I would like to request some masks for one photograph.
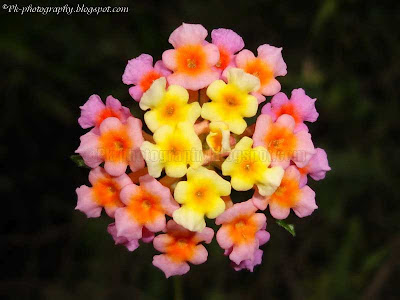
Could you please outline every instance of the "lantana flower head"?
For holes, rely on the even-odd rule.
[[[201,116],[205,119],[212,121],[221,121],[226,123],[229,127],[230,131],[236,134],[241,134],[246,129],[247,124],[243,117],[253,117],[257,112],[258,104],[256,98],[248,93],[258,90],[260,82],[257,77],[251,75],[238,68],[230,68],[227,74],[228,80],[228,85],[222,80],[214,81],[207,89],[207,94],[211,101],[203,104],[202,109]]]
[[[120,199],[120,190],[127,185],[132,183],[128,175],[125,173],[117,177],[110,176],[102,167],[96,167],[89,172],[89,181],[93,187],[90,187],[83,185],[75,190],[76,191],[78,198],[76,209],[81,211],[86,214],[90,218],[94,218],[99,217],[103,208],[110,217],[114,217],[114,214],[117,208],[125,206]]]
[[[279,165],[286,169],[292,160],[299,168],[306,166],[311,158],[315,153],[314,145],[311,139],[311,135],[305,130],[295,132],[295,121],[292,116],[286,114],[281,116],[273,123],[271,116],[263,114],[258,117],[253,138],[255,146],[262,146],[267,148],[272,158],[271,165],[275,166]]]
[[[99,96],[94,94],[90,96],[88,100],[84,105],[80,107],[81,111],[81,115],[78,121],[79,125],[84,129],[94,127],[98,129],[103,120],[109,117],[117,117],[123,124],[131,115],[130,110],[126,107],[122,106],[119,100],[109,95],[106,99],[106,104],[104,104]]]
[[[242,69],[248,73],[258,77],[260,81],[260,87],[254,94],[260,103],[266,100],[265,96],[269,96],[274,95],[280,91],[281,87],[279,81],[275,79],[275,77],[287,75],[287,67],[284,61],[281,53],[282,49],[266,44],[257,47],[258,56],[256,58],[253,53],[247,49],[243,50],[236,55],[236,63],[237,67]]]
[[[132,117],[128,118],[125,125],[117,118],[111,117],[106,119],[100,124],[99,131],[99,135],[91,131],[81,137],[81,143],[79,147],[75,152],[81,155],[85,162],[89,167],[94,168],[100,165],[100,163],[105,162],[104,168],[111,176],[119,176],[125,173],[129,164],[131,171],[135,171],[144,167],[144,161],[140,151],[140,147],[143,141],[142,130],[142,124],[139,119]]]
[[[236,265],[240,265],[243,261],[254,261],[256,252],[259,248],[260,244],[257,235],[258,232],[262,231],[261,235],[267,234],[265,230],[266,216],[261,213],[256,213],[257,209],[251,200],[235,204],[216,219],[216,224],[221,226],[216,235],[217,241],[222,249],[228,250],[229,257]]]
[[[174,194],[176,201],[182,205],[179,209],[174,212],[173,217],[176,223],[190,230],[199,232],[203,230],[206,226],[204,218],[205,215],[211,219],[218,217],[225,209],[225,203],[221,196],[228,196],[231,191],[231,184],[218,175],[215,171],[209,170],[204,167],[198,167],[197,169],[189,168],[187,175],[187,181],[181,181],[175,186]]]
[[[330,171],[331,169],[329,165],[326,152],[323,149],[319,148],[315,148],[316,152],[311,158],[309,162],[306,166],[299,169],[300,173],[300,185],[302,186],[306,184],[307,182],[307,175],[310,175],[311,178],[317,181],[324,179],[326,175],[326,172]]]
[[[123,82],[128,85],[135,85],[129,89],[129,93],[134,100],[139,102],[142,96],[150,87],[154,80],[164,76],[165,77],[172,73],[166,68],[161,60],[157,61],[153,68],[153,59],[151,55],[146,54],[142,54],[134,59],[129,60],[122,77]]]
[[[244,40],[231,29],[218,28],[211,31],[211,39],[206,40],[208,32],[202,25],[182,23],[168,38],[174,49],[163,51],[162,59],[153,64],[153,58],[147,54],[142,54],[128,62],[122,77],[124,84],[131,85],[129,93],[144,112],[144,122],[132,116],[128,108],[110,95],[103,104],[99,96],[93,94],[81,108],[81,115],[78,121],[82,128],[91,130],[84,135],[73,159],[78,165],[92,168],[89,174],[90,186],[82,186],[76,189],[78,200],[76,208],[91,218],[100,216],[103,208],[112,220],[107,228],[115,244],[124,246],[130,251],[136,250],[141,243],[151,243],[161,254],[154,256],[153,265],[161,270],[168,277],[188,273],[191,264],[197,265],[206,262],[208,253],[204,245],[210,243],[214,235],[214,226],[206,227],[206,223],[215,223],[217,242],[222,249],[221,253],[230,258],[233,269],[253,271],[262,261],[263,251],[260,247],[269,241],[270,235],[266,230],[267,206],[273,219],[285,219],[292,209],[298,217],[308,216],[316,209],[315,194],[306,184],[308,175],[315,180],[323,179],[330,169],[325,151],[319,148],[315,149],[308,128],[303,122],[315,122],[318,114],[315,108],[315,100],[305,94],[304,89],[294,89],[289,100],[282,92],[277,77],[286,75],[286,66],[281,53],[282,49],[265,44],[258,47],[258,57],[244,47]],[[235,198],[239,192],[254,190],[253,198],[243,202]],[[271,102],[260,109],[262,114],[254,121],[259,105],[268,96],[273,96]],[[283,220],[278,223],[285,228]]]
[[[164,230],[166,225],[166,215],[172,216],[173,213],[179,206],[172,197],[170,190],[150,175],[146,175],[139,178],[140,186],[133,184],[129,184],[122,189],[120,195],[121,200],[126,206],[117,210],[115,216],[116,236],[124,238],[129,241],[142,239],[143,229],[145,228],[152,233],[156,233]]]
[[[212,43],[218,47],[219,52],[220,56],[219,60],[215,66],[215,67],[221,71],[225,70],[228,66],[235,67],[235,54],[241,50],[242,50],[244,46],[244,42],[242,38],[237,33],[230,29],[220,28],[221,29],[216,29],[211,32]]]
[[[310,215],[314,210],[318,208],[315,202],[315,193],[308,185],[301,187],[300,182],[300,173],[295,166],[291,166],[286,169],[280,185],[276,191],[271,196],[262,196],[256,191],[252,199],[255,206],[264,211],[268,205],[272,216],[277,219],[283,219],[287,218],[292,208],[298,217],[304,217]]]
[[[180,85],[189,90],[200,90],[219,78],[219,72],[213,68],[218,62],[220,57],[218,47],[212,44],[205,42],[208,32],[202,25],[196,24],[183,24],[173,31],[169,38],[169,41],[175,49],[168,50],[163,53],[162,58],[163,62],[173,73],[167,77],[169,84],[175,84]]]
[[[253,148],[252,149],[253,141],[250,137],[243,137],[236,145],[226,160],[222,163],[222,173],[226,176],[231,176],[231,183],[233,188],[238,191],[246,191],[252,189],[256,184],[261,194],[266,195],[272,194],[280,184],[284,171],[280,166],[277,166],[270,168],[271,159],[267,149],[261,146]]]
[[[151,109],[145,113],[144,118],[146,124],[151,131],[154,132],[159,128],[165,125],[175,127],[178,123],[185,122],[192,124],[197,120],[201,112],[201,108],[198,102],[195,102],[188,104],[189,95],[186,89],[177,85],[170,85],[166,90],[166,80],[164,76],[154,81],[149,90],[143,95],[139,107],[144,110]]]
[[[153,242],[155,249],[165,254],[153,256],[153,264],[164,272],[167,278],[174,275],[182,275],[188,272],[190,269],[188,262],[195,265],[201,264],[207,261],[208,253],[205,247],[199,243],[201,242],[210,243],[214,235],[214,231],[210,228],[206,227],[200,232],[192,232],[179,225],[175,221],[170,220],[167,225],[166,233],[156,236]]]
[[[273,121],[276,121],[277,118],[284,114],[292,116],[295,121],[295,131],[304,130],[308,131],[308,127],[304,123],[304,121],[313,122],[317,120],[319,113],[316,111],[315,104],[316,99],[313,99],[306,95],[303,89],[299,88],[292,91],[290,101],[285,94],[281,92],[275,95],[271,100],[271,102],[266,104],[262,109],[262,113],[270,115]]]
[[[142,144],[141,149],[143,156],[146,161],[148,167],[148,171],[150,175],[156,178],[160,177],[161,173],[164,168],[167,175],[171,177],[182,177],[186,174],[188,165],[194,168],[201,166],[203,160],[202,145],[201,141],[194,131],[193,125],[186,122],[177,124],[176,127],[164,126],[158,129],[153,136],[155,144],[146,141]]]

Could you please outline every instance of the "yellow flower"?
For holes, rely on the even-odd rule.
[[[267,149],[261,146],[253,148],[252,149],[253,141],[250,137],[243,137],[236,145],[226,160],[222,163],[222,171],[224,176],[231,175],[231,183],[233,188],[238,191],[243,191],[250,190],[255,185],[257,185],[260,194],[264,196],[268,196],[274,193],[279,186],[281,182],[284,172],[283,168],[279,166],[270,168],[271,157]]]
[[[147,164],[149,174],[157,179],[161,174],[164,167],[167,175],[167,176],[176,178],[184,176],[187,171],[187,164],[194,168],[200,167],[203,161],[202,144],[199,138],[194,131],[193,124],[185,122],[183,123],[178,123],[176,127],[164,126],[155,131],[153,136],[155,144],[145,141],[140,148],[143,156]]]
[[[236,134],[242,134],[247,125],[243,117],[252,117],[257,113],[258,103],[257,99],[248,93],[259,90],[260,82],[258,78],[245,72],[241,69],[236,68],[232,68],[227,72],[228,84],[221,80],[217,80],[210,84],[207,90],[207,96],[213,101],[203,104],[201,114],[202,118],[212,121],[222,121],[228,124],[230,131]]]
[[[188,105],[189,95],[187,90],[180,86],[176,85],[170,85],[166,91],[166,81],[165,77],[161,77],[153,82],[149,90],[144,93],[139,104],[140,108],[143,110],[151,109],[144,114],[144,119],[149,129],[154,132],[159,128],[165,125],[173,127],[182,122],[187,122],[193,125],[201,113],[201,108],[198,102],[194,102]]]
[[[230,183],[222,178],[215,172],[202,167],[195,169],[190,167],[187,173],[187,181],[180,181],[175,188],[174,195],[175,200],[183,206],[173,213],[173,218],[175,222],[192,231],[202,231],[205,227],[206,224],[204,218],[205,214],[208,218],[213,219],[220,215],[225,209],[225,201],[220,197],[229,195],[231,191],[231,187]]]
[[[209,127],[210,131],[206,138],[206,141],[208,145],[212,150],[214,152],[218,154],[223,153],[225,153],[231,150],[230,145],[230,134],[229,127],[226,123],[222,122],[210,122]]]

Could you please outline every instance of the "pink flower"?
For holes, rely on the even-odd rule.
[[[115,224],[117,232],[117,237],[122,237],[130,241],[135,239],[138,240],[143,238],[143,227],[149,231],[155,233],[164,230],[166,225],[166,214],[170,216],[179,206],[172,197],[170,190],[148,174],[139,178],[140,187],[132,183],[124,187],[120,194],[121,201],[127,206],[117,210],[115,214]]]
[[[144,161],[140,151],[140,147],[143,141],[142,130],[142,124],[139,119],[132,117],[128,117],[126,124],[121,123],[119,119],[111,117],[104,120],[99,127],[99,135],[92,131],[88,132],[80,138],[81,142],[79,147],[75,152],[81,155],[87,165],[92,168],[99,166],[104,161],[104,167],[107,173],[113,176],[119,176],[125,173],[127,166],[129,165],[132,173],[144,167]]]
[[[316,99],[313,99],[306,95],[303,89],[299,88],[292,91],[290,101],[285,94],[281,92],[277,94],[272,98],[271,103],[267,103],[262,109],[262,113],[270,115],[274,121],[280,116],[284,114],[290,115],[294,118],[295,122],[295,131],[304,130],[308,131],[307,126],[303,123],[304,121],[313,122],[317,120],[319,113],[316,111],[315,104]]]
[[[109,223],[107,230],[112,237],[115,243],[115,245],[122,245],[126,247],[129,251],[133,251],[137,249],[139,246],[139,240],[137,239],[128,240],[126,237],[121,236],[121,237],[117,236],[117,230],[115,224],[116,223],[111,223],[110,225]],[[144,227],[143,227],[141,240],[146,243],[149,243],[153,241],[154,237],[154,233],[149,231]]]
[[[215,67],[221,72],[228,66],[235,67],[235,54],[241,50],[242,50],[244,46],[244,42],[242,38],[235,32],[229,29],[220,28],[218,29],[214,29],[211,34],[212,44],[216,45],[219,51],[220,57]]]
[[[92,127],[98,129],[100,125],[106,118],[111,117],[117,117],[123,124],[131,115],[130,110],[126,107],[122,106],[119,100],[109,95],[106,99],[106,105],[104,105],[100,97],[94,94],[90,96],[88,100],[84,105],[80,107],[81,111],[81,115],[78,121],[79,125],[84,129]]]
[[[275,166],[279,165],[284,169],[288,167],[292,161],[300,168],[306,166],[315,152],[314,146],[311,139],[311,135],[307,131],[303,130],[296,132],[294,131],[295,125],[295,121],[292,116],[286,114],[279,117],[273,123],[271,116],[263,114],[258,117],[253,137],[254,143],[254,147],[261,146],[266,148],[270,154],[272,159],[271,166]]]
[[[310,175],[314,180],[318,181],[324,179],[327,172],[331,170],[330,166],[329,166],[326,152],[322,149],[320,148],[316,148],[316,152],[311,158],[308,164],[304,167],[300,169],[299,170],[301,176],[300,181],[300,185],[302,186],[306,184],[307,182],[307,175]]]
[[[169,41],[175,49],[167,50],[163,53],[162,57],[163,63],[175,73],[168,76],[168,83],[172,85],[180,85],[189,90],[198,90],[207,86],[212,82],[219,79],[219,73],[214,67],[218,62],[220,57],[218,47],[205,41],[207,35],[207,31],[202,25],[196,24],[183,24],[173,31],[169,38]]]
[[[179,225],[172,220],[167,222],[166,234],[157,235],[153,242],[155,249],[165,254],[153,256],[153,265],[162,270],[167,278],[176,275],[182,275],[186,273],[190,270],[189,262],[195,265],[202,264],[207,260],[208,254],[206,249],[203,245],[199,244],[204,241],[207,245],[210,243],[214,235],[214,231],[210,228],[206,227],[200,232],[192,232]]]
[[[271,215],[276,219],[283,219],[287,218],[292,208],[296,215],[300,218],[311,215],[314,210],[318,208],[315,202],[315,192],[308,186],[300,187],[300,173],[295,166],[290,166],[285,171],[285,173],[280,185],[273,195],[269,196],[262,196],[256,191],[251,199],[256,207],[262,210],[266,209],[268,205]]]
[[[164,65],[161,60],[157,61],[153,68],[153,59],[151,55],[146,54],[142,54],[136,58],[129,60],[124,72],[122,79],[123,83],[134,86],[129,89],[129,93],[133,99],[139,102],[144,92],[146,92],[149,88],[153,82],[155,80],[161,77],[166,77],[171,73]]]
[[[254,262],[256,252],[260,245],[260,241],[258,236],[262,236],[264,240],[266,222],[266,218],[264,214],[260,213],[256,213],[257,209],[251,200],[244,202],[235,204],[216,219],[216,224],[221,226],[216,235],[218,244],[229,253],[229,257],[236,265],[245,264],[247,263],[243,261],[249,261]]]
[[[285,76],[287,73],[287,67],[281,55],[282,48],[278,48],[265,44],[258,47],[258,57],[255,57],[253,53],[247,49],[243,50],[236,55],[236,63],[237,67],[241,68],[248,73],[258,77],[260,80],[260,89],[254,93],[260,103],[266,100],[264,96],[270,96],[274,95],[280,91],[281,87],[280,83],[274,78],[278,76]]]
[[[76,209],[86,214],[88,218],[92,218],[99,217],[103,207],[110,217],[114,217],[115,210],[125,205],[120,200],[120,193],[121,189],[132,182],[127,174],[122,174],[121,176],[115,177],[110,176],[103,168],[99,167],[91,170],[89,174],[89,180],[93,187],[90,187],[83,185],[75,190],[76,191],[78,198]]]

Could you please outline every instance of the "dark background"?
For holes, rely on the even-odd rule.
[[[2,210],[1,216],[0,299],[230,299],[399,299],[400,208],[399,185],[399,154],[400,7],[396,1],[343,1],[335,0],[313,1],[98,1],[86,5],[129,5],[129,13],[93,15],[16,14],[0,11],[0,86],[1,96],[0,121],[1,143],[0,151]],[[106,231],[109,218],[89,219],[73,209],[76,203],[75,188],[87,182],[88,169],[76,167],[69,157],[79,145],[79,137],[85,132],[78,125],[79,108],[91,94],[97,93],[104,99],[110,93],[130,107],[137,107],[121,79],[127,60],[146,52],[158,60],[164,50],[171,48],[167,41],[170,33],[183,22],[203,24],[209,31],[220,27],[231,28],[243,37],[248,49],[255,51],[258,45],[265,43],[284,47],[283,56],[288,66],[288,75],[280,80],[284,92],[289,93],[294,88],[303,87],[310,96],[318,99],[316,105],[320,115],[318,122],[310,125],[315,145],[326,149],[332,170],[324,181],[310,183],[316,192],[319,208],[310,218],[298,219],[292,215],[287,221],[296,225],[297,236],[293,238],[267,215],[272,238],[264,247],[264,263],[253,272],[234,272],[215,241],[208,247],[210,255],[206,264],[194,267],[183,278],[166,280],[162,272],[150,265],[155,250],[148,244],[131,253],[115,245]],[[42,5],[57,5],[67,3],[59,1],[41,1]],[[15,0],[7,0],[8,4],[15,4]]]

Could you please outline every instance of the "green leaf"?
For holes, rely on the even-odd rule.
[[[295,229],[294,225],[292,224],[287,224],[285,221],[281,220],[276,220],[276,222],[277,224],[285,229],[294,237],[296,236]]]
[[[70,158],[75,164],[79,167],[89,168],[84,162],[83,158],[79,155],[71,155]]]

